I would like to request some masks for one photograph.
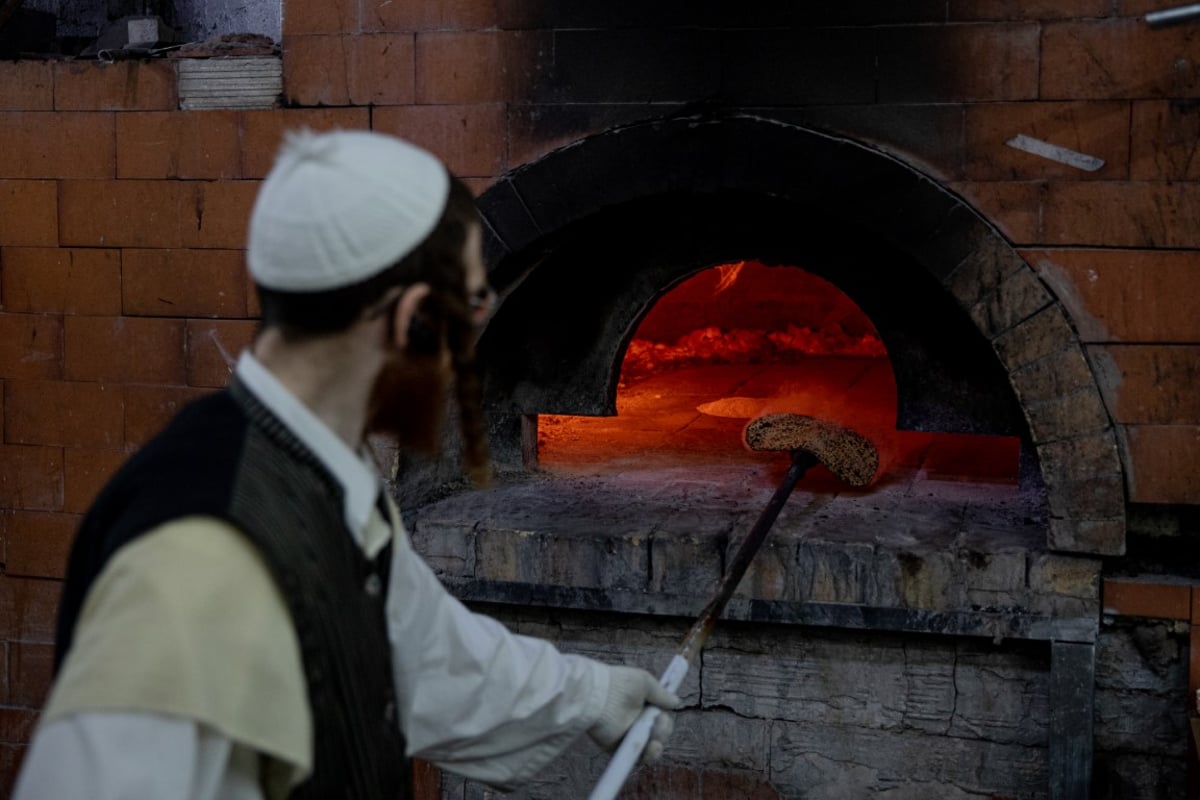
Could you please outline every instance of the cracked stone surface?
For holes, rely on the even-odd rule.
[[[1049,685],[1049,648],[1041,643],[1008,642],[996,645],[986,640],[809,629],[732,622],[719,628],[680,690],[686,705],[676,715],[675,731],[660,764],[638,771],[684,769],[701,779],[710,773],[753,775],[781,797],[832,800],[878,796],[911,798],[1048,797],[1048,769],[1046,695]],[[628,627],[609,614],[521,610],[483,606],[519,633],[549,638],[566,651],[617,663],[633,663],[656,672],[669,660],[680,633],[677,622],[645,617]],[[607,763],[607,756],[584,737],[561,759],[550,766],[534,783],[504,797],[525,800],[586,796]],[[447,778],[443,797],[479,799],[502,796],[469,781]]]

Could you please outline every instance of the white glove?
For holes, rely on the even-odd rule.
[[[598,720],[587,732],[602,748],[610,750],[616,747],[648,703],[666,712],[678,709],[682,702],[678,696],[663,686],[657,678],[645,670],[624,666],[611,666],[609,691],[605,706]],[[662,754],[665,742],[673,732],[674,716],[668,713],[659,713],[651,730],[650,739],[642,755],[642,763],[648,764],[657,760]]]

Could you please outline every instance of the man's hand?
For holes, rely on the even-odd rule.
[[[607,701],[599,719],[588,731],[589,735],[605,749],[613,749],[636,720],[646,705],[656,706],[666,712],[675,711],[682,703],[677,695],[664,687],[655,676],[645,670],[624,666],[611,666],[610,685]],[[649,741],[642,755],[642,763],[652,763],[661,756],[665,742],[673,732],[674,718],[671,713],[660,713],[654,723]]]

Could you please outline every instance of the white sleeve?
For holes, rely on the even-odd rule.
[[[129,798],[154,798],[158,800],[263,800],[258,777],[258,754],[232,742],[211,729],[183,718],[141,713],[113,712],[86,712],[54,718],[36,730],[15,785],[14,800],[125,800]]]
[[[400,530],[395,539],[387,612],[401,724],[409,753],[456,774],[506,789],[525,782],[566,749],[598,719],[608,695],[609,673],[607,666],[585,657],[561,653],[547,641],[515,634],[490,617],[471,612],[447,591]]]

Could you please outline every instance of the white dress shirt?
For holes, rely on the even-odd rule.
[[[544,640],[513,634],[495,620],[470,611],[451,595],[414,550],[395,512],[392,527],[381,525],[376,503],[383,486],[371,460],[349,448],[248,353],[243,353],[237,365],[238,379],[320,458],[345,489],[344,519],[360,547],[371,557],[393,540],[392,567],[386,608],[401,729],[406,737],[408,754],[469,778],[506,789],[523,783],[569,747],[602,714],[609,689],[609,668],[591,659],[563,653]],[[76,634],[76,641],[59,675],[79,675],[71,687],[52,688],[47,710],[32,739],[15,789],[15,800],[130,800],[264,800],[286,791],[311,768],[311,753],[288,757],[289,746],[271,748],[231,719],[194,701],[194,714],[167,703],[158,711],[131,688],[127,707],[88,698],[89,653],[101,660],[113,637],[84,635],[89,618],[102,627],[108,598],[134,596],[134,600],[111,600],[116,606],[129,605],[145,594],[122,590],[122,580],[109,579],[110,592],[96,589],[130,550],[124,569],[135,570],[140,558],[147,563],[187,538],[150,531],[114,555],[90,592]],[[303,686],[298,652],[276,645],[271,653],[239,652],[233,660],[267,659]],[[137,642],[139,664],[155,659],[157,645],[166,664],[173,656],[167,643]],[[268,781],[261,766],[273,762],[291,769],[291,781]],[[295,723],[289,729],[312,724],[305,697],[296,692]],[[280,603],[276,625],[292,636],[290,619]],[[302,730],[289,741],[309,742]],[[278,594],[272,585],[255,589]],[[162,617],[158,604],[148,613]]]

